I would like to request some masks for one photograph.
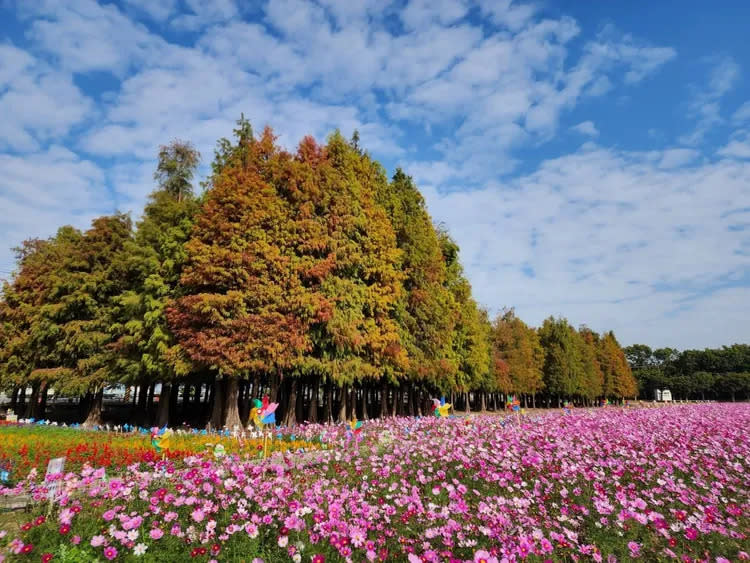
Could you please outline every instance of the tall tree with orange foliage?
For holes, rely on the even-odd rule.
[[[600,339],[598,359],[602,370],[604,383],[603,388],[605,396],[619,399],[637,396],[637,384],[623,350],[611,330]]]
[[[515,314],[514,309],[506,309],[498,316],[493,325],[492,339],[493,349],[493,354],[498,371],[498,377],[503,377],[503,372],[507,370],[509,381],[500,390],[506,393],[510,391],[534,397],[544,386],[542,375],[542,368],[544,364],[544,351],[541,346],[538,335],[534,329],[529,327],[519,318]]]
[[[226,379],[226,396],[215,392],[215,408],[224,403],[224,416],[214,417],[212,422],[232,427],[240,424],[238,405],[238,381],[253,372],[281,371],[290,366],[310,347],[309,321],[318,311],[310,309],[300,263],[293,252],[299,233],[288,203],[262,176],[266,163],[278,153],[268,130],[260,140],[244,139],[243,159],[232,159],[214,175],[190,240],[186,245],[187,261],[181,278],[184,294],[168,311],[169,322],[183,348],[194,362],[215,369],[220,377]]]

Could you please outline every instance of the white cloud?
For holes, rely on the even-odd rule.
[[[60,3],[50,0],[22,5],[28,51],[0,45],[0,92],[34,100],[26,109],[16,102],[12,118],[0,124],[0,143],[29,153],[23,156],[0,155],[0,203],[8,212],[0,227],[10,245],[30,235],[48,235],[66,221],[84,227],[91,216],[118,208],[138,213],[153,184],[152,173],[157,146],[175,137],[191,140],[209,162],[215,140],[228,135],[241,111],[258,128],[271,123],[283,145],[291,148],[307,133],[321,138],[337,127],[346,135],[358,128],[364,146],[378,158],[396,159],[422,184],[435,219],[446,222],[462,247],[463,260],[480,301],[494,308],[514,304],[525,319],[535,324],[551,313],[567,315],[574,324],[585,322],[596,329],[615,329],[623,342],[662,343],[667,326],[680,346],[722,344],[741,329],[734,319],[714,332],[682,326],[675,318],[696,323],[712,304],[724,311],[743,291],[720,288],[706,298],[696,298],[695,287],[712,287],[718,277],[745,267],[749,241],[727,227],[723,214],[749,197],[750,164],[741,159],[747,138],[737,134],[709,160],[696,149],[672,147],[646,152],[615,151],[592,143],[599,133],[583,102],[618,100],[677,56],[673,48],[645,43],[610,26],[593,36],[569,16],[546,13],[542,4],[453,0],[397,2],[330,0],[276,0],[258,6],[253,24],[241,18],[238,2],[126,2],[126,8],[84,0]],[[691,114],[705,132],[716,123],[720,100],[737,78],[733,61],[723,58],[706,87],[696,92]],[[533,150],[569,128],[592,138],[576,152],[540,164],[520,160],[518,149]],[[111,72],[116,82],[96,106],[75,87],[74,77],[94,71]],[[171,43],[133,18],[146,15],[159,29],[170,28],[183,44]],[[102,168],[72,151],[102,159]],[[11,257],[0,250],[0,270]],[[508,176],[524,163],[524,176]],[[522,269],[528,265],[535,271],[531,279]]]
[[[52,69],[47,65],[39,61],[28,52],[8,44],[0,46],[0,102],[3,118],[0,124],[0,149],[22,150],[35,150],[41,142],[57,139],[66,135],[71,127],[81,122],[93,110],[93,104],[74,84],[69,74]]]
[[[599,134],[599,132],[595,125],[592,121],[584,121],[570,128],[575,131],[581,134],[593,137],[597,137]]]
[[[750,101],[747,101],[740,106],[734,113],[732,117],[732,121],[736,123],[741,123],[746,121],[750,121]]]
[[[422,29],[425,27],[437,22],[441,25],[450,25],[461,19],[467,14],[469,7],[469,3],[464,0],[411,0],[399,14],[402,22],[410,29]]]
[[[697,88],[693,99],[688,108],[689,115],[698,121],[693,131],[680,137],[680,142],[689,145],[696,145],[702,142],[706,134],[714,127],[724,121],[721,115],[720,108],[721,98],[730,91],[739,77],[740,71],[739,65],[731,57],[711,58],[705,61],[712,66],[707,85]]]
[[[47,151],[19,156],[0,154],[0,169],[4,170],[0,178],[0,208],[3,212],[0,216],[0,227],[5,243],[0,249],[0,270],[11,270],[12,260],[11,247],[30,237],[49,237],[63,224],[72,224],[80,228],[86,227],[94,216],[114,211],[111,196],[106,187],[104,172],[93,163],[82,159],[66,148],[52,145]]]
[[[528,4],[514,3],[513,0],[482,0],[480,3],[482,13],[488,16],[494,24],[502,27],[506,27],[514,31],[518,30],[525,26],[531,19],[537,8],[532,4]]]
[[[157,1],[149,0],[125,0],[125,4],[145,13],[152,19],[158,22],[163,22],[176,12],[178,1],[176,0],[161,0]]]
[[[677,168],[697,159],[700,153],[696,150],[683,148],[674,148],[672,149],[666,149],[662,151],[659,151],[659,161],[658,168],[665,169]]]
[[[215,24],[229,21],[237,16],[239,12],[236,3],[232,0],[213,0],[209,2],[202,0],[184,0],[191,13],[178,16],[171,21],[172,26],[179,29],[195,30]]]
[[[516,306],[519,316],[536,325],[550,314],[565,314],[574,324],[585,323],[598,330],[613,328],[623,343],[642,342],[702,346],[725,343],[737,337],[736,326],[713,325],[714,335],[703,342],[707,330],[683,328],[679,339],[671,339],[658,319],[670,318],[685,303],[699,310],[709,307],[714,295],[696,296],[700,288],[711,288],[723,277],[748,266],[742,250],[749,241],[728,228],[732,219],[725,215],[750,198],[750,165],[726,160],[689,168],[674,168],[675,160],[685,162],[689,155],[667,150],[660,154],[616,151],[591,146],[577,153],[544,162],[536,172],[506,183],[498,183],[481,190],[448,192],[429,187],[424,191],[434,220],[446,223],[462,249],[462,257],[478,299],[496,310],[505,305]],[[521,269],[528,264],[536,275],[529,279]],[[665,170],[662,163],[671,159],[673,163]]]
[[[148,32],[146,28],[125,16],[115,5],[101,5],[93,0],[74,0],[62,3],[51,1],[23,3],[22,15],[32,21],[26,35],[37,47],[53,57],[61,69],[74,72],[105,71],[121,76],[134,65],[159,58],[159,50],[167,44],[163,39]]]
[[[717,154],[724,157],[742,159],[750,159],[750,131],[743,130],[735,133],[734,138],[724,146],[717,150]]]

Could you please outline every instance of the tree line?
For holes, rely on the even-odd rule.
[[[689,350],[680,351],[670,348],[663,348],[652,350],[648,345],[636,344],[625,348],[625,353],[637,380],[641,396],[652,397],[655,389],[669,389],[675,397],[682,399],[717,400],[729,400],[746,399],[750,398],[750,346],[745,344],[735,344],[717,349]]]
[[[143,424],[209,423],[215,428],[246,423],[251,398],[267,394],[278,403],[283,423],[429,413],[431,396],[446,396],[460,410],[502,409],[509,394],[520,395],[526,406],[558,406],[567,399],[588,405],[601,398],[620,399],[637,395],[636,382],[613,332],[600,335],[583,326],[577,330],[564,319],[549,317],[538,330],[528,326],[507,309],[493,320],[475,301],[460,263],[458,246],[443,227],[435,226],[411,177],[399,169],[389,180],[383,167],[360,148],[356,133],[349,141],[336,131],[323,145],[306,136],[293,153],[280,148],[269,127],[256,136],[244,117],[239,120],[232,139],[220,139],[202,192],[196,195],[193,184],[200,156],[190,143],[175,141],[159,150],[154,189],[136,226],[122,212],[97,218],[85,232],[65,225],[52,238],[26,240],[17,250],[16,273],[3,285],[0,303],[0,387],[11,393],[13,406],[30,416],[43,417],[49,389],[80,398],[80,416],[88,426],[101,423],[104,388],[115,383],[138,388],[133,400],[135,420]]]

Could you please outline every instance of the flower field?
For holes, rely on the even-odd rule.
[[[186,457],[206,452],[220,444],[228,454],[244,454],[256,456],[263,448],[263,438],[253,437],[240,440],[234,437],[211,434],[176,433],[172,436],[170,448],[161,453],[155,452],[149,435],[136,432],[120,433],[79,430],[59,427],[20,425],[0,425],[0,467],[10,472],[12,476],[26,476],[34,467],[43,472],[51,458],[66,457],[65,470],[79,471],[87,464],[93,467],[121,471],[133,464],[154,462],[165,458],[179,462]],[[272,451],[281,451],[318,448],[319,444],[298,440],[288,433],[270,442]]]
[[[367,422],[357,436],[339,427],[311,425],[296,430],[299,439],[326,443],[328,448],[301,453],[287,450],[261,460],[239,449],[219,459],[198,452],[164,460],[135,459],[127,470],[118,472],[86,466],[57,477],[60,488],[56,508],[47,516],[48,483],[34,470],[11,489],[0,490],[3,496],[30,494],[39,502],[36,512],[19,516],[21,525],[0,533],[0,553],[9,561],[315,561],[486,561],[631,560],[735,561],[750,558],[750,404],[680,405],[661,409],[594,409],[527,417],[473,416],[469,418],[401,418]],[[13,452],[23,431],[14,428]],[[6,428],[0,450],[6,452]]]

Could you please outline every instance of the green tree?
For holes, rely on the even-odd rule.
[[[154,177],[160,188],[178,201],[186,197],[192,196],[192,180],[200,159],[200,153],[188,142],[176,140],[167,145],[160,146],[158,156],[158,162]]]
[[[547,393],[556,398],[559,406],[563,398],[573,396],[580,388],[577,380],[582,369],[580,358],[576,344],[575,330],[571,327],[565,318],[548,317],[538,331],[540,341],[545,353],[543,372],[543,377]]]
[[[424,199],[409,176],[398,168],[390,184],[383,185],[378,196],[389,217],[395,232],[397,244],[402,253],[401,268],[405,277],[403,281],[404,291],[395,308],[395,317],[400,329],[401,340],[409,357],[409,377],[416,385],[427,384],[442,393],[450,390],[450,385],[455,376],[457,364],[452,348],[451,336],[456,320],[452,312],[455,306],[453,296],[446,285],[447,272],[438,234],[426,209]]]
[[[179,281],[186,258],[185,244],[190,236],[199,203],[194,196],[190,180],[198,163],[197,154],[190,145],[176,141],[160,150],[157,172],[161,174],[160,187],[150,195],[141,220],[138,224],[135,239],[128,245],[128,268],[133,274],[135,285],[127,289],[119,298],[120,316],[110,330],[119,336],[117,343],[121,356],[121,380],[126,383],[141,383],[141,396],[145,399],[146,385],[161,382],[161,397],[156,425],[163,426],[169,423],[169,400],[171,387],[179,378],[189,374],[192,367],[168,326],[165,311],[169,303],[180,295]],[[179,166],[171,163],[175,154],[182,155]]]
[[[579,390],[578,394],[587,401],[592,401],[598,397],[602,396],[604,380],[602,370],[598,360],[597,353],[600,338],[598,334],[585,326],[580,328],[577,334],[577,343],[582,370],[579,380]]]
[[[502,381],[503,370],[507,365],[510,381],[509,389],[504,385],[499,385],[498,390],[508,393],[510,391],[521,394],[534,396],[544,388],[542,373],[544,362],[544,351],[540,343],[538,334],[534,329],[529,327],[519,318],[515,314],[514,309],[506,309],[496,319],[493,325],[492,341],[495,360],[495,365],[499,367],[498,381]]]
[[[455,305],[453,314],[455,321],[452,337],[452,348],[458,362],[458,368],[450,387],[466,395],[466,409],[469,409],[468,398],[469,391],[487,389],[491,384],[491,371],[492,357],[490,341],[491,326],[485,312],[478,307],[471,294],[471,287],[463,272],[459,259],[459,247],[446,231],[440,229],[439,236],[442,251],[446,264],[446,287],[451,291]]]
[[[73,229],[62,228],[50,248],[56,253],[58,260],[43,283],[46,290],[32,314],[30,346],[36,350],[37,357],[30,375],[31,380],[46,385],[54,385],[56,390],[66,393],[85,394],[87,415],[84,424],[89,426],[101,423],[102,399],[104,387],[114,379],[120,357],[114,344],[114,337],[110,329],[118,312],[117,298],[132,282],[126,259],[127,244],[132,238],[132,226],[129,216],[122,214],[95,218],[91,228],[82,235]]]

